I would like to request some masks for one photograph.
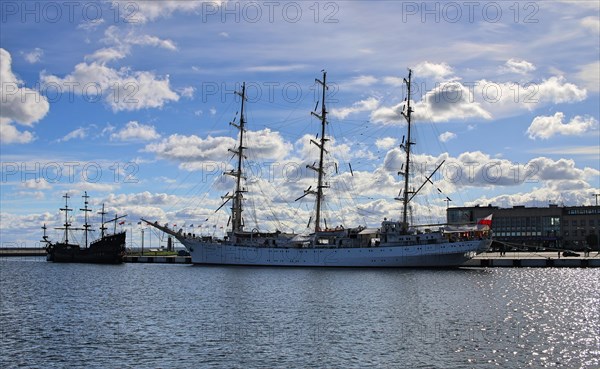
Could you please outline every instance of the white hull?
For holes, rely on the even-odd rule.
[[[488,249],[491,241],[487,239],[433,244],[424,244],[407,246],[385,245],[370,247],[332,248],[297,248],[245,246],[203,241],[184,237],[178,237],[180,242],[187,248],[191,255],[192,263],[197,264],[277,266],[334,267],[458,267],[478,254]]]

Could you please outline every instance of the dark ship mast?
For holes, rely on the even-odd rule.
[[[310,114],[321,120],[321,135],[320,142],[311,139],[311,143],[317,146],[320,150],[319,161],[318,166],[312,165],[307,165],[306,167],[318,173],[317,190],[311,190],[312,186],[305,190],[303,195],[295,200],[297,201],[310,194],[316,196],[316,206],[315,225],[314,232],[318,232],[322,230],[320,225],[321,221],[321,214],[323,198],[323,189],[330,187],[324,183],[324,154],[328,152],[325,148],[325,144],[329,139],[325,137],[325,132],[327,121],[326,117],[327,113],[325,100],[328,87],[326,83],[326,72],[323,70],[323,80],[315,79],[315,81],[322,86],[321,111],[320,115],[314,112]],[[315,111],[318,105],[318,101],[315,107]],[[325,219],[325,228],[327,228],[326,221]],[[310,218],[308,224],[310,227]],[[318,138],[318,133],[316,138]]]
[[[411,116],[413,111],[411,105],[411,84],[412,70],[409,70],[408,80],[402,79],[407,86],[407,95],[405,108],[406,112],[403,109],[402,114],[406,120],[408,125],[407,132],[407,142],[402,144],[406,152],[405,171],[402,173],[404,177],[404,191],[402,200],[403,204],[402,225],[402,229],[406,232],[408,229],[408,221],[407,217],[408,215],[409,193],[412,194],[414,191],[409,192],[410,158],[411,146],[415,144],[415,143],[411,141]]]
[[[405,77],[403,80],[407,87],[407,92],[406,103],[401,113],[407,122],[407,138],[405,143],[404,136],[400,147],[406,151],[406,159],[402,169],[398,174],[404,176],[404,182],[403,197],[397,197],[396,200],[401,200],[403,204],[402,222],[401,225],[403,233],[407,233],[409,225],[408,220],[408,215],[409,203],[424,186],[427,183],[434,183],[430,180],[440,167],[444,164],[445,160],[443,160],[429,176],[425,180],[417,190],[409,191],[410,158],[411,152],[411,146],[416,144],[412,141],[411,132],[412,114],[414,111],[411,106],[411,86],[412,70],[409,69],[408,81]],[[447,200],[451,201],[448,197]]]
[[[102,239],[105,235],[107,229],[106,224],[111,222],[115,222],[114,230],[113,233],[116,234],[116,220],[126,217],[128,215],[117,216],[117,214],[115,214],[115,218],[114,218],[110,220],[104,221],[104,215],[108,214],[105,211],[105,204],[102,204],[102,210],[97,213],[101,215],[101,227],[99,228],[101,232],[101,237]]]
[[[243,200],[243,193],[247,192],[242,186],[243,170],[243,159],[245,159],[244,151],[247,147],[244,147],[244,133],[246,132],[245,125],[246,123],[244,113],[244,109],[246,97],[245,92],[245,83],[243,83],[241,92],[237,92],[235,93],[241,97],[241,107],[239,124],[235,124],[235,119],[229,124],[239,129],[239,141],[237,150],[233,149],[229,149],[237,158],[237,169],[226,172],[224,174],[232,176],[236,179],[236,185],[234,193],[230,195],[228,193],[221,198],[226,201],[214,212],[216,212],[221,209],[229,200],[233,200],[231,208],[232,213],[231,217],[232,229],[232,233],[242,232],[244,227],[243,223],[242,214],[243,208],[242,204]]]
[[[64,196],[63,194],[63,198],[65,198],[65,206],[64,208],[60,208],[60,211],[64,211],[65,213],[65,222],[62,227],[54,228],[60,230],[64,230],[64,242],[65,244],[69,244],[68,235],[69,229],[77,230],[81,230],[83,228],[72,228],[70,222],[69,224],[68,213],[74,209],[69,208],[68,205],[68,199],[71,197],[66,192]]]
[[[43,230],[43,234],[41,242],[43,242],[45,243],[47,247],[51,245],[52,244],[51,241],[48,240],[47,229],[46,223],[44,223],[43,227],[41,227]]]
[[[108,214],[105,211],[105,206],[103,203],[102,208],[103,209],[99,212],[97,213],[101,215],[101,225],[100,229],[101,233],[101,237],[102,239],[105,235],[105,232],[107,229],[105,225],[104,219],[104,215]]]
[[[92,211],[88,208],[88,202],[89,196],[87,195],[87,191],[85,191],[83,196],[84,200],[84,208],[79,210],[84,211],[84,222],[83,227],[85,235],[85,247],[87,248],[89,243],[88,242],[88,234],[91,230],[88,229],[92,226],[88,223],[88,212]]]
[[[321,209],[323,197],[323,188],[329,187],[323,184],[324,170],[323,164],[324,164],[325,143],[329,140],[325,136],[325,128],[327,123],[326,116],[327,113],[326,108],[325,100],[327,87],[326,82],[326,72],[323,70],[323,80],[314,79],[317,83],[321,84],[322,88],[321,115],[319,115],[314,112],[310,113],[321,120],[321,135],[320,144],[312,140],[310,141],[320,148],[319,168],[314,168],[314,166],[309,166],[309,168],[317,171],[318,175],[318,179],[316,197],[316,207],[315,230],[317,233],[320,229]]]
[[[65,230],[65,244],[68,245],[69,243],[69,230],[80,231],[87,230],[87,228],[74,228],[70,222],[69,224],[69,212],[74,210],[69,207],[69,199],[72,197],[66,192],[63,196],[65,199],[65,207],[59,210],[65,212],[65,222],[62,227],[54,228],[56,229]],[[87,231],[86,233],[86,240],[87,238]],[[86,225],[87,223],[87,217],[86,219]]]

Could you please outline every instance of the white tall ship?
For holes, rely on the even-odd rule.
[[[384,220],[379,229],[362,227],[329,229],[322,226],[321,210],[324,188],[328,187],[324,181],[324,156],[327,139],[325,133],[327,114],[325,99],[327,87],[325,71],[322,80],[315,80],[322,86],[321,114],[311,113],[321,120],[320,141],[311,140],[320,150],[319,162],[306,167],[317,172],[317,188],[309,187],[299,199],[308,195],[315,195],[316,211],[313,231],[306,235],[295,235],[273,232],[248,231],[244,229],[242,217],[244,189],[242,185],[243,174],[245,119],[244,113],[245,93],[245,83],[241,91],[241,107],[239,124],[230,123],[239,130],[238,148],[229,150],[237,157],[237,169],[226,173],[237,179],[234,192],[223,197],[225,201],[219,209],[231,201],[231,229],[224,238],[198,236],[142,219],[148,224],[176,238],[189,251],[193,264],[335,267],[457,267],[478,254],[487,250],[490,246],[489,227],[470,227],[459,230],[462,237],[455,237],[457,233],[449,233],[442,230],[421,232],[408,226],[408,205],[418,191],[409,191],[409,179],[411,148],[415,143],[411,141],[411,70],[406,81],[408,94],[403,115],[408,123],[407,140],[402,146],[406,153],[405,170],[402,174],[404,178],[404,188],[401,196],[397,199],[403,202],[402,220]]]

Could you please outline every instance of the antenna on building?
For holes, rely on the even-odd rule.
[[[595,193],[597,194],[593,194],[591,195],[595,197],[596,206],[598,206],[598,198],[600,197],[600,193]]]

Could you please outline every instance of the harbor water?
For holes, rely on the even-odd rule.
[[[440,368],[520,368],[525,367],[600,368],[600,273],[598,269],[514,268],[439,270],[393,269],[357,269],[230,267],[159,264],[87,265],[48,263],[42,258],[0,258],[0,368],[34,367],[43,368],[83,367],[88,368]]]

